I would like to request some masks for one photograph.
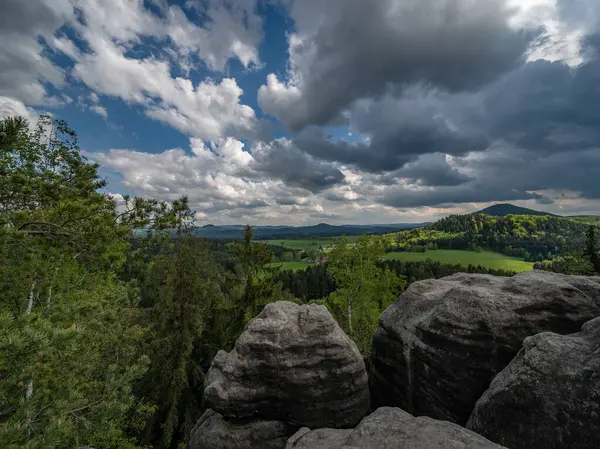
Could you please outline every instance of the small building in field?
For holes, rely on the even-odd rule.
[[[329,262],[329,260],[328,256],[321,256],[319,259],[319,264],[325,264]]]

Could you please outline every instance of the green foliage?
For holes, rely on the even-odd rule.
[[[55,448],[89,446],[107,448],[130,448],[136,445],[126,432],[131,426],[130,416],[143,417],[149,410],[136,406],[131,387],[147,368],[149,360],[141,351],[146,332],[139,306],[138,288],[117,278],[116,272],[123,264],[132,233],[142,230],[147,234],[183,228],[191,218],[185,197],[170,205],[152,200],[126,198],[122,205],[98,190],[106,185],[97,175],[97,165],[88,163],[80,152],[75,134],[64,122],[42,117],[33,132],[22,118],[0,120],[0,447]]]
[[[514,272],[528,271],[533,269],[533,263],[524,261],[519,259],[501,254],[488,251],[483,251],[478,246],[475,251],[457,250],[429,250],[425,252],[396,252],[386,253],[382,259],[387,260],[416,261],[424,261],[428,259],[449,264],[458,264],[466,268],[470,265],[481,266],[490,269],[501,269]]]
[[[242,242],[235,242],[232,246],[232,252],[240,262],[243,274],[244,284],[245,285],[241,303],[237,308],[237,329],[241,332],[242,327],[251,319],[257,315],[267,303],[279,300],[291,300],[295,299],[283,291],[280,284],[274,284],[273,279],[278,270],[277,266],[270,265],[272,251],[266,243],[252,241],[252,226],[246,225]]]
[[[327,298],[327,305],[349,336],[353,338],[362,354],[367,358],[370,353],[372,336],[380,314],[397,296],[400,291],[405,287],[405,279],[398,277],[395,272],[388,269],[379,267],[378,263],[384,251],[383,245],[380,239],[365,236],[352,245],[345,241],[337,245],[330,254],[328,270],[339,288]]]
[[[281,261],[284,262],[292,262],[294,258],[294,253],[289,251],[285,251],[281,256]]]
[[[213,259],[197,239],[185,237],[175,242],[170,254],[159,256],[152,266],[150,286],[156,293],[155,305],[149,310],[152,320],[152,337],[148,344],[148,352],[152,358],[151,368],[143,379],[140,389],[143,401],[153,406],[155,411],[144,432],[144,442],[163,448],[174,447],[173,442],[188,439],[190,431],[203,411],[202,395],[204,376],[200,350],[206,327],[214,310],[219,308],[223,300],[221,275]]]
[[[132,407],[131,384],[146,369],[147,359],[136,352],[146,330],[134,323],[138,317],[134,299],[123,284],[111,278],[89,274],[79,266],[62,271],[72,279],[62,279],[60,284],[54,285],[51,299],[47,290],[36,297],[32,312],[15,315],[7,311],[3,312],[0,340],[0,358],[3,366],[0,383],[1,407],[6,418],[0,428],[1,447],[38,447],[49,448],[76,447],[80,444],[103,447],[134,447],[124,433],[127,414]]]
[[[581,216],[571,217],[572,220],[581,222],[587,224],[592,225],[596,225],[596,226],[600,225],[600,216],[593,216],[590,215],[586,216]]]
[[[339,237],[319,238],[295,239],[295,238],[268,240],[264,240],[263,243],[265,243],[272,247],[277,246],[293,250],[303,250],[307,251],[312,250],[320,253],[321,248],[327,248],[332,247],[336,244],[345,240],[349,242],[356,242],[363,236],[356,235],[354,236]]]
[[[589,275],[600,274],[600,251],[598,247],[598,241],[596,229],[595,225],[590,225],[585,234],[585,247],[583,251],[573,251],[565,255],[560,256],[550,255],[546,258],[552,260],[547,260],[541,261],[535,264],[534,268],[542,270],[574,275]]]
[[[425,228],[392,234],[397,242],[390,242],[391,237],[386,235],[386,251],[422,251],[426,249],[449,249],[461,250],[468,249],[474,250],[478,247],[498,252],[532,262],[543,260],[549,252],[555,255],[563,255],[576,251],[583,251],[585,244],[584,237],[586,226],[583,222],[569,218],[553,216],[511,215],[499,217],[482,214],[449,216]]]
[[[598,241],[595,227],[590,225],[586,234],[586,248],[583,254],[589,261],[593,268],[596,274],[600,274],[600,251],[598,247]]]
[[[311,265],[305,264],[299,267],[287,264],[282,264],[281,270],[276,276],[274,280],[281,283],[284,290],[288,291],[294,296],[305,302],[324,298],[336,290],[335,282],[327,269],[327,265],[323,264]],[[290,264],[296,264],[295,262]]]

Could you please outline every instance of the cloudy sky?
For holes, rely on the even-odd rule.
[[[24,115],[32,119],[44,112],[66,120],[77,132],[87,157],[102,164],[101,175],[109,181],[109,190],[171,200],[187,194],[201,223],[302,224],[421,222],[453,213],[466,213],[496,202],[508,202],[561,214],[600,214],[600,2],[596,0],[16,0],[2,0],[0,32],[0,115]]]

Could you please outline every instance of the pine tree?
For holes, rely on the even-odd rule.
[[[586,237],[586,247],[584,255],[591,263],[595,272],[600,274],[600,251],[598,247],[598,244],[595,226],[590,225],[587,232]]]
[[[370,353],[372,335],[375,329],[379,315],[394,300],[405,285],[405,278],[398,277],[395,272],[386,268],[379,268],[378,263],[383,253],[383,245],[380,239],[364,236],[354,244],[344,241],[337,245],[329,256],[328,269],[339,288],[329,296],[326,303],[340,324],[357,345],[366,358]]]
[[[219,308],[223,300],[221,285],[221,275],[215,262],[197,239],[187,236],[175,241],[172,253],[161,257],[153,265],[151,277],[156,294],[155,304],[151,311],[153,324],[149,352],[152,356],[152,364],[140,387],[144,400],[156,409],[144,432],[144,442],[163,448],[173,447],[177,442],[186,440],[192,428],[203,411],[203,400],[202,396],[204,377],[200,354],[203,336],[208,321],[215,308]]]
[[[145,370],[149,360],[139,351],[146,330],[141,324],[137,291],[117,278],[115,271],[123,262],[132,232],[144,228],[151,231],[173,228],[186,217],[187,200],[182,199],[170,205],[156,201],[131,198],[120,211],[112,198],[99,191],[106,183],[98,177],[96,164],[91,164],[81,155],[75,133],[63,122],[43,116],[32,131],[24,119],[7,119],[0,121],[0,293],[0,448],[55,448],[89,446],[108,448],[128,448],[136,446],[125,431],[128,427],[127,418],[133,410],[132,384]]]

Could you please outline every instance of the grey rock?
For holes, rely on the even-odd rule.
[[[355,344],[346,336],[325,307],[318,305],[299,305],[289,302],[277,302],[266,305],[261,313],[249,323],[230,353],[220,351],[215,358],[208,373],[204,399],[210,407],[228,418],[253,418],[283,421],[294,425],[312,427],[353,427],[369,411],[369,399],[368,380],[363,359]]]
[[[545,331],[551,331],[562,334],[577,332],[585,322],[600,315],[600,277],[569,276],[533,270],[510,278],[470,274],[458,274],[437,280],[428,280],[412,284],[402,296],[382,313],[373,341],[372,353],[371,392],[374,406],[398,406],[417,416],[424,415],[465,425],[476,402],[485,391],[496,374],[506,367],[520,349],[526,337]]]
[[[351,430],[329,429],[319,429],[311,431],[306,428],[301,429],[288,440],[286,449],[431,449],[435,448],[452,449],[503,449],[498,445],[475,433],[450,422],[436,420],[426,417],[414,417],[398,408],[382,407],[364,419],[356,428]]]
[[[209,409],[202,416],[192,431],[190,440],[187,449],[284,449],[288,438],[298,429],[283,422],[277,421],[250,420],[242,421],[226,421],[223,416]]]
[[[522,349],[506,368],[496,376],[489,388],[477,403],[467,427],[513,449],[596,449],[600,447],[600,317],[585,324],[579,333],[565,336],[552,333],[542,333],[526,339]]]

